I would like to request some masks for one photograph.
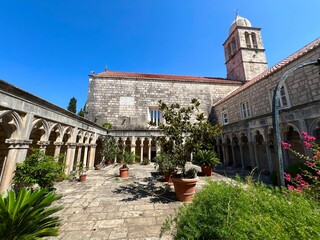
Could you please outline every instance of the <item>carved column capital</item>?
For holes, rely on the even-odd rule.
[[[7,139],[6,138],[5,143],[9,144],[9,149],[28,149],[30,144],[32,144],[32,140],[30,140],[24,139],[26,140],[20,139]]]

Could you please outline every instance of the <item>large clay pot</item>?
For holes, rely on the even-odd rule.
[[[171,173],[166,173],[168,172],[164,173],[165,181],[169,183],[172,183]]]
[[[172,181],[174,185],[176,196],[176,197],[179,201],[186,202],[192,202],[193,197],[195,193],[196,188],[196,184],[198,180],[198,178],[189,179],[177,178],[173,178],[172,176]]]
[[[130,175],[128,174],[129,168],[121,168],[119,169],[120,173],[120,177],[122,178],[126,178]]]
[[[204,176],[212,176],[212,167],[210,166],[201,166],[201,171]]]
[[[81,182],[85,182],[86,180],[86,175],[80,175],[79,178],[80,183]]]

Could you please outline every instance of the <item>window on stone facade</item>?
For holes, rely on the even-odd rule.
[[[251,117],[251,113],[250,111],[249,104],[247,101],[240,104],[241,109],[241,113],[242,119],[245,119]]]
[[[228,58],[231,58],[231,48],[230,43],[228,43],[227,48]]]
[[[236,52],[236,42],[234,37],[233,37],[231,42],[232,54],[235,54]]]
[[[160,123],[162,118],[161,117],[161,111],[159,109],[155,107],[151,107],[150,109],[149,107],[149,122],[150,126],[157,127],[158,127]]]
[[[226,110],[225,110],[223,111],[222,112],[222,124],[224,125],[228,124],[228,114]]]
[[[254,48],[258,48],[257,42],[256,35],[253,31],[251,34],[252,41],[253,47]]]
[[[248,32],[245,32],[245,39],[247,48],[251,48],[251,44],[250,37]]]
[[[280,107],[282,108],[289,107],[290,105],[287,89],[285,86],[282,86],[280,90]],[[270,91],[271,107],[272,105],[274,91],[274,89],[271,89]]]

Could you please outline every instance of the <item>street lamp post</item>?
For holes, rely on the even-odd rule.
[[[276,156],[278,165],[278,169],[277,173],[278,177],[278,186],[285,186],[284,176],[283,161],[283,157],[281,145],[281,140],[279,122],[280,96],[281,89],[286,80],[289,75],[298,69],[311,65],[318,66],[320,65],[320,58],[316,59],[318,60],[308,62],[304,62],[297,65],[293,67],[284,73],[281,78],[279,82],[274,90],[272,108],[273,127],[276,143]],[[319,75],[320,73],[320,68],[319,70]]]

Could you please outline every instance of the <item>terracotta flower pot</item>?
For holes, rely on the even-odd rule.
[[[129,168],[121,168],[119,169],[120,175],[120,177],[122,178],[126,178],[130,175],[128,174]]]
[[[80,175],[79,178],[80,183],[81,182],[85,182],[86,180],[86,175]]]
[[[172,178],[172,181],[174,185],[176,196],[176,197],[179,201],[186,202],[192,202],[193,197],[195,193],[196,188],[196,184],[198,180],[198,178],[189,179],[177,178]]]
[[[201,171],[204,176],[212,176],[212,170],[213,170],[211,166],[201,166]]]
[[[102,166],[99,164],[97,165],[95,165],[95,169],[97,170],[101,170]]]
[[[166,173],[168,172],[164,173],[165,181],[169,183],[172,183],[171,173]]]

